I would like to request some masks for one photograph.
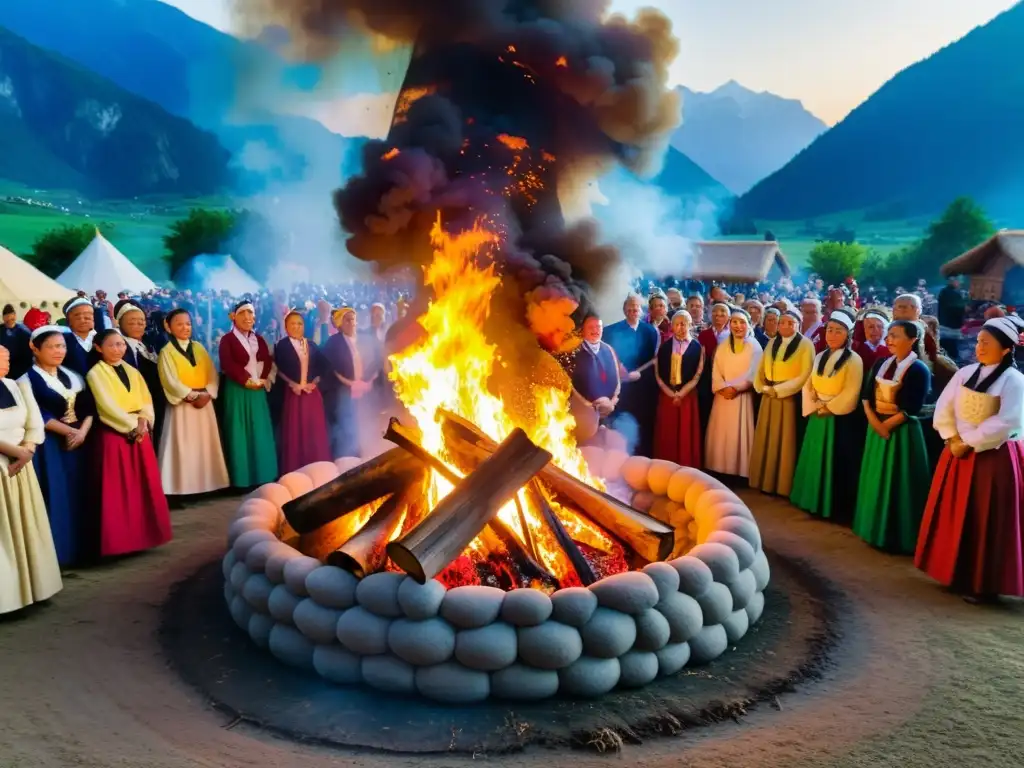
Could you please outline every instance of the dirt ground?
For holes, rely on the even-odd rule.
[[[944,592],[914,570],[909,560],[875,553],[845,530],[812,520],[784,503],[745,493],[772,548],[787,556],[805,559],[844,590],[854,608],[826,676],[779,698],[779,707],[761,707],[742,719],[627,748],[618,756],[538,749],[510,756],[475,756],[513,768],[570,764],[577,768],[625,762],[638,768],[767,766],[814,768],[993,766],[1024,766],[1024,605],[1018,602],[990,608],[973,607]],[[236,727],[208,707],[202,696],[179,680],[161,655],[157,634],[161,606],[170,588],[223,551],[225,524],[237,502],[221,500],[174,512],[175,540],[165,548],[77,574],[49,604],[0,623],[0,768],[174,768],[262,766],[393,768],[460,765],[472,761],[469,756],[403,756],[312,748]]]

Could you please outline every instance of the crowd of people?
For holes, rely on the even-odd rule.
[[[898,294],[890,306],[861,302],[854,285],[828,288],[825,302],[807,293],[797,303],[762,292],[750,300],[716,285],[708,297],[671,287],[644,298],[634,292],[623,302],[624,319],[604,328],[600,317],[587,317],[582,326],[583,343],[571,358],[572,406],[581,443],[629,443],[632,452],[699,468],[766,493],[785,497],[809,514],[848,526],[865,542],[886,552],[913,555],[919,568],[971,601],[988,602],[1001,595],[1024,596],[1024,377],[1016,367],[1024,321],[1001,306],[988,307],[974,350],[975,361],[960,367],[960,344],[947,345],[937,318],[924,316],[920,293]],[[966,310],[959,286],[951,282],[935,302],[941,313]]]
[[[817,286],[782,286],[714,286],[685,293],[676,285],[626,299],[623,320],[605,328],[596,315],[582,319],[579,347],[561,359],[573,384],[569,402],[581,445],[628,434],[633,451],[741,480],[825,519],[852,526],[857,535],[885,551],[915,554],[919,568],[975,600],[1024,593],[1022,569],[1024,378],[1014,367],[1021,321],[1001,307],[987,315],[976,346],[978,362],[958,369],[959,348],[943,344],[942,324],[923,315],[922,292],[898,295],[889,306],[860,300],[854,283],[814,293]],[[380,414],[392,405],[385,350],[410,310],[399,284],[297,289],[248,297],[163,291],[137,297],[80,294],[65,304],[59,324],[35,309],[19,325],[12,306],[4,307],[0,357],[0,614],[46,599],[61,589],[61,571],[161,545],[171,539],[170,501],[229,489],[250,489],[308,464],[366,453],[365,414]],[[931,493],[919,478],[932,474]]]

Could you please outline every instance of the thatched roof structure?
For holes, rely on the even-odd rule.
[[[1014,266],[1024,266],[1024,230],[1002,230],[974,248],[944,264],[940,270],[944,276],[965,275],[971,276],[971,287],[970,291],[972,298],[980,300],[1001,300],[1004,280],[1007,271]]]
[[[701,280],[715,280],[750,283],[763,281],[772,269],[777,266],[783,276],[790,277],[791,271],[785,255],[776,241],[702,241],[694,244],[692,265],[684,270],[688,277]]]

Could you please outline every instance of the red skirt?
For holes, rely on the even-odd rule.
[[[955,459],[947,448],[943,450],[932,484],[918,539],[915,561],[917,567],[942,584],[964,594],[1024,596],[1024,441],[1011,441],[999,448],[977,454],[972,452],[962,459]]]
[[[125,436],[103,425],[97,425],[98,439],[95,447],[98,466],[94,475],[98,484],[100,508],[100,555],[105,556],[121,555],[154,548],[171,540],[172,534],[168,503],[162,488],[159,469],[151,436],[140,442],[129,442]]]
[[[319,389],[307,394],[297,395],[287,387],[284,391],[277,439],[278,445],[279,472],[283,475],[313,463],[332,460],[328,437],[327,424],[322,396]]]
[[[702,433],[697,393],[694,391],[682,399],[678,406],[674,405],[672,399],[663,392],[659,392],[659,398],[654,437],[654,458],[670,461],[685,466],[699,468],[703,466]]]

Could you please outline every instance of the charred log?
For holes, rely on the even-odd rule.
[[[538,480],[559,500],[563,499],[589,519],[613,535],[647,562],[663,561],[671,555],[674,542],[674,529],[569,475],[558,467],[547,465],[538,474]],[[441,411],[444,432],[448,448],[464,457],[470,465],[484,461],[495,453],[496,443],[470,422],[448,411]]]
[[[589,562],[585,559],[579,548],[570,536],[544,496],[542,489],[537,481],[531,481],[528,487],[527,493],[530,500],[538,510],[560,548],[569,560],[581,583],[584,587],[589,586],[597,581],[597,576]]]
[[[496,516],[501,507],[550,461],[551,454],[533,444],[522,430],[517,429],[486,459],[469,475],[457,483],[454,489],[422,522],[400,539],[387,545],[387,553],[391,560],[421,584],[437,575],[465,549]]]
[[[284,516],[293,529],[300,534],[307,534],[383,497],[397,492],[412,482],[423,469],[422,462],[401,448],[395,448],[365,462],[342,474],[334,480],[298,498],[286,503],[283,507]]]

